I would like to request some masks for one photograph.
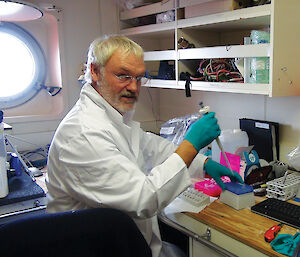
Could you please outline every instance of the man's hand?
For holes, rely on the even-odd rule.
[[[217,123],[217,119],[215,118],[215,114],[214,112],[210,112],[194,123],[192,124],[184,138],[186,140],[190,142],[199,153],[200,149],[208,145],[209,144],[220,135],[221,131],[219,126]]]
[[[240,183],[244,183],[243,179],[242,178],[237,172],[233,171],[233,176],[231,172],[227,167],[216,162],[210,159],[208,159],[204,166],[205,171],[211,176],[222,189],[223,190],[227,189],[221,178],[223,176],[228,176],[233,181],[237,181]]]

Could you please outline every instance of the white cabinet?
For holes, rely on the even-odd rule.
[[[161,61],[168,61],[174,66],[175,74],[172,80],[153,79],[147,86],[156,87],[184,89],[185,81],[180,80],[180,72],[195,73],[198,65],[202,59],[223,58],[247,58],[266,57],[269,61],[269,83],[264,84],[258,83],[252,83],[192,81],[192,90],[197,90],[253,94],[258,94],[270,96],[277,96],[300,95],[300,74],[297,62],[300,58],[300,18],[298,14],[300,7],[300,0],[272,0],[271,4],[221,12],[189,18],[184,18],[184,12],[187,7],[197,7],[202,3],[217,2],[210,0],[184,0],[178,1],[171,0],[165,1],[137,8],[120,13],[120,33],[131,38],[141,45],[145,51],[145,60],[148,71],[157,72]],[[252,30],[270,30],[270,43],[253,45],[243,45],[244,37],[249,37]],[[169,10],[174,11],[175,21],[156,24],[154,15]],[[196,48],[178,49],[177,42],[182,37],[194,44]],[[155,23],[139,26],[138,22],[151,22]]]
[[[169,225],[174,226],[182,231],[188,231],[189,235],[189,257],[209,256],[212,257],[233,256],[254,257],[263,257],[272,256],[257,250],[252,247],[241,242],[241,241],[229,236],[225,233],[220,231],[220,229],[216,229],[193,218],[185,214],[181,213],[170,213],[165,217],[169,220],[175,223],[169,223]],[[273,256],[277,256],[276,252]]]

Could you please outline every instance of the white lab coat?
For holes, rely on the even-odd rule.
[[[131,120],[132,114],[128,113],[123,116],[108,104],[95,90],[90,84],[85,84],[82,89],[79,100],[63,120],[59,126],[52,141],[49,153],[47,186],[49,193],[49,202],[47,208],[47,212],[55,212],[82,209],[94,207],[110,207],[119,209],[127,213],[133,218],[152,249],[153,257],[158,257],[161,249],[161,242],[156,213],[166,206],[191,184],[190,174],[202,176],[202,168],[206,157],[198,154],[188,170],[181,157],[174,152],[177,146],[164,139],[151,133],[146,133],[140,129],[139,123]]]

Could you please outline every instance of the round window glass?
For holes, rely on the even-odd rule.
[[[26,31],[22,28],[12,23],[4,22],[0,24],[0,72],[1,70],[0,83],[1,87],[0,94],[0,109],[10,108],[25,103],[37,94],[40,89],[45,79],[45,71],[46,66],[43,51],[35,39]]]

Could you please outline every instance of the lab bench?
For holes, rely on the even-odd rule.
[[[0,224],[1,224],[21,218],[40,214],[45,213],[47,201],[46,196],[46,192],[41,182],[44,176],[36,178],[35,182],[26,172],[22,172],[20,176],[13,176],[8,179],[9,194],[4,198],[0,198]]]
[[[281,257],[285,256],[274,251],[271,247],[264,239],[264,233],[274,225],[278,224],[279,222],[254,213],[248,208],[236,210],[218,200],[216,200],[199,213],[174,213],[166,215],[160,215],[160,219],[167,224],[176,228],[189,236],[189,257],[205,256],[216,257],[224,256],[253,257],[259,257],[272,256]],[[294,234],[300,231],[295,228],[287,225],[284,225],[279,233],[286,234]],[[256,197],[256,202],[259,202],[266,198]]]

